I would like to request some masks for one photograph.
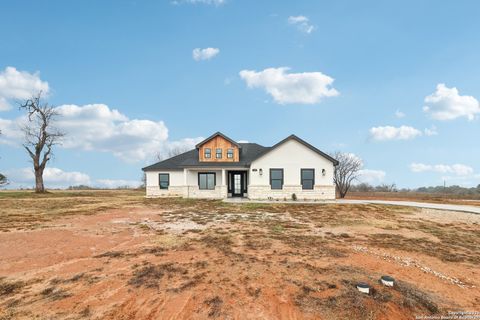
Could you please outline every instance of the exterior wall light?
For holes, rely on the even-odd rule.
[[[263,171],[261,167],[259,170],[259,174],[260,176],[263,175]]]
[[[325,176],[326,174],[326,170],[324,169],[322,169],[322,176]]]

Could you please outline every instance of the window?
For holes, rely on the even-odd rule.
[[[215,173],[199,173],[198,175],[198,179],[199,189],[202,190],[214,190],[216,182],[215,183],[216,177]]]
[[[283,169],[270,169],[270,181],[271,189],[282,189],[283,187]]]
[[[169,174],[164,174],[160,173],[159,176],[159,183],[160,189],[168,189],[169,185]]]
[[[228,148],[230,149],[227,149],[227,158],[233,158],[234,154],[234,152],[232,148]]]
[[[302,189],[314,189],[314,182],[315,170],[313,169],[301,169],[301,179]]]
[[[221,148],[217,148],[216,151],[216,157],[217,159],[221,159],[222,157],[222,150]]]
[[[204,151],[204,157],[207,158],[211,158],[211,149],[209,148],[205,148]]]

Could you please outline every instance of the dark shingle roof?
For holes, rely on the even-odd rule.
[[[198,149],[194,149],[146,167],[141,170],[145,171],[167,170],[179,170],[190,167],[248,167],[250,163],[266,151],[270,149],[270,147],[264,147],[255,143],[239,143],[240,149],[240,160],[237,162],[200,162],[199,159]]]
[[[146,167],[141,170],[145,171],[168,170],[182,170],[183,168],[194,167],[249,167],[252,162],[257,159],[286,142],[292,139],[302,144],[313,151],[331,161],[335,166],[338,165],[338,161],[300,138],[293,134],[271,147],[265,147],[255,143],[238,143],[240,152],[240,160],[237,162],[199,162],[199,149],[194,149]],[[212,137],[216,135],[215,133]]]

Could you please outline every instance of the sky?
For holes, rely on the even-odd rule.
[[[60,115],[57,127],[68,133],[45,172],[46,188],[85,184],[102,187],[133,186],[140,184],[143,166],[154,163],[157,153],[167,154],[169,149],[191,147],[217,130],[238,141],[248,141],[270,146],[293,133],[326,152],[343,151],[360,157],[364,164],[360,181],[373,184],[394,183],[399,187],[414,187],[443,184],[469,186],[480,185],[480,58],[480,3],[476,1],[258,1],[253,0],[37,1],[0,1],[0,131],[0,171],[10,179],[10,188],[29,187],[33,184],[32,166],[22,146],[22,133],[18,130],[25,116],[18,108],[18,103],[41,90],[46,101],[57,108]]]

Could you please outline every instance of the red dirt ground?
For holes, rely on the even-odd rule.
[[[443,213],[441,220],[428,219],[435,212],[383,206],[287,205],[238,206],[212,202],[177,203],[162,200],[157,202],[104,210],[92,215],[78,214],[49,220],[32,230],[11,229],[0,234],[0,319],[204,319],[211,318],[236,319],[413,319],[415,315],[444,315],[453,310],[475,311],[480,304],[480,291],[478,234],[480,220],[464,213]],[[354,287],[359,280],[372,284],[376,292],[371,295],[360,294]],[[392,275],[398,280],[395,288],[387,288],[377,282],[382,274]]]

